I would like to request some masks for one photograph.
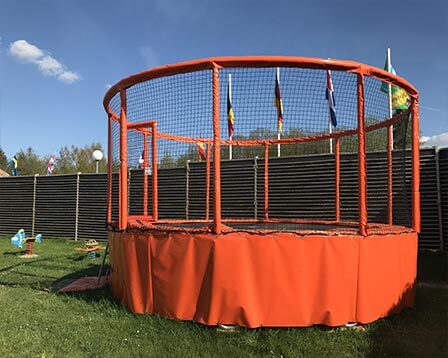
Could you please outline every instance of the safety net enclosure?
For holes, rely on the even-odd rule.
[[[339,325],[349,322],[369,322],[413,304],[416,268],[417,236],[420,227],[418,91],[404,79],[386,71],[356,62],[327,59],[274,57],[227,57],[198,60],[155,68],[123,79],[107,92],[103,103],[108,114],[108,221],[113,293],[135,313],[158,313],[171,318],[193,320],[206,324],[235,324],[249,327],[270,326],[305,326],[313,324]],[[182,210],[173,210],[173,197],[181,204]],[[182,182],[176,179],[179,171],[185,174]]]

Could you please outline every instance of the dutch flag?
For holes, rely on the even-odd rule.
[[[331,119],[332,126],[335,127],[337,126],[336,110],[335,106],[335,102],[333,85],[331,77],[331,73],[328,69],[326,75],[327,80],[326,95],[326,100],[328,101],[329,111]]]

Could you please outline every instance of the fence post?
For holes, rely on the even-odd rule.
[[[206,147],[206,169],[205,167],[206,173],[206,192],[205,213],[205,218],[207,222],[209,219],[209,214],[210,194],[210,161],[211,153],[210,144],[207,144]]]
[[[336,222],[340,222],[340,137],[336,137],[335,142],[335,196],[335,218]]]
[[[254,218],[257,219],[258,217],[258,192],[257,194],[258,188],[258,156],[255,156],[254,161],[253,170],[254,168]]]
[[[152,220],[156,222],[158,221],[158,172],[157,149],[157,123],[153,121],[152,128],[152,141],[151,143],[152,147]]]
[[[32,232],[31,236],[34,237],[35,231],[35,225],[36,207],[36,200],[37,182],[37,178],[39,175],[40,174],[36,174],[34,175],[33,186],[33,198],[32,217]]]
[[[190,160],[187,160],[186,167],[186,183],[185,208],[185,217],[187,221],[189,218],[189,188],[190,170]]]
[[[75,241],[79,240],[78,239],[78,233],[79,213],[79,194],[80,180],[80,176],[81,172],[79,172],[77,173],[76,182],[76,198],[75,217]]]
[[[440,251],[443,252],[444,248],[443,226],[442,207],[441,187],[440,178],[440,174],[439,151],[439,147],[435,145],[434,149],[435,151],[434,155],[435,155],[436,177],[437,200],[438,216],[439,238]]]
[[[269,218],[269,145],[265,144],[264,165],[264,221],[267,222]]]

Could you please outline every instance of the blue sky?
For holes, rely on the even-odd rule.
[[[81,146],[99,141],[106,148],[107,128],[102,100],[108,86],[126,76],[159,65],[212,56],[247,55],[282,55],[348,59],[383,67],[386,47],[391,47],[393,64],[398,73],[415,85],[420,92],[422,134],[436,143],[448,145],[448,2],[442,0],[434,1],[409,0],[405,2],[384,1],[264,0],[77,0],[0,0],[0,145],[10,157],[21,148],[32,147],[41,155],[49,155],[65,144]]]

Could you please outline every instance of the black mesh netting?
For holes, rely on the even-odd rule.
[[[327,71],[314,69],[277,67],[265,68],[224,68],[219,71],[220,113],[220,132],[223,141],[229,141],[221,145],[221,162],[222,214],[223,218],[261,218],[265,213],[264,164],[265,148],[263,144],[247,146],[243,141],[315,137],[330,133],[348,132],[339,138],[340,158],[340,202],[341,220],[357,220],[359,201],[358,188],[358,115],[357,74],[339,71],[331,71],[337,122],[336,126],[330,125],[329,104],[326,97]],[[211,69],[153,79],[131,86],[126,91],[128,122],[157,121],[157,151],[159,174],[159,185],[163,190],[163,201],[159,201],[159,210],[164,218],[204,219],[206,211],[206,165],[204,156],[207,152],[207,145],[197,145],[203,140],[213,140],[213,98]],[[335,160],[336,138],[269,145],[269,217],[333,220],[335,216]],[[370,129],[403,110],[390,109],[388,93],[380,80],[365,75],[364,82],[367,165],[368,222],[388,223],[388,189],[387,128]],[[411,141],[410,116],[403,116],[393,126],[393,224],[410,225],[411,164],[409,150]],[[144,142],[148,144],[147,159],[148,195],[151,196],[151,140],[150,127],[128,131],[128,166],[132,171],[130,178],[130,212],[137,215],[142,213]],[[114,172],[119,168],[119,125],[114,123],[112,136]],[[278,131],[278,110],[275,104],[275,90],[277,72],[283,108],[283,124],[281,132]],[[233,133],[229,133],[228,116],[229,91],[234,116]],[[113,97],[110,103],[111,110],[120,117],[120,94]],[[209,214],[213,216],[213,172],[210,176]]]

